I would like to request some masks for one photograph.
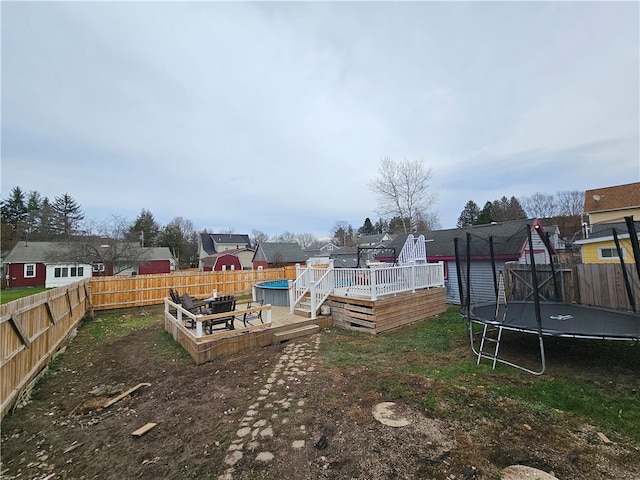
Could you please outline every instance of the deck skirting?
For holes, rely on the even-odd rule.
[[[404,293],[389,297],[382,298],[375,301],[350,297],[330,296],[328,301],[335,326],[347,329],[376,334],[402,327],[440,314],[446,311],[445,288],[432,288],[409,293]]]

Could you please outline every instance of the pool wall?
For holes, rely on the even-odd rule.
[[[270,304],[274,306],[290,306],[289,297],[288,280],[277,280],[275,281],[263,282],[254,285],[254,300],[258,301],[262,300],[265,305]]]

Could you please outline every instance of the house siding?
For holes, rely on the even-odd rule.
[[[241,270],[242,268],[241,262],[237,256],[229,254],[225,254],[227,255],[222,255],[217,258],[215,264],[211,270],[215,271],[230,270]]]
[[[54,288],[70,284],[84,279],[91,278],[92,274],[92,266],[88,264],[53,264],[49,265],[46,265],[46,271],[45,288]],[[55,272],[57,268],[67,268],[67,276],[63,277],[56,277]],[[76,269],[82,268],[83,272],[83,276],[70,276],[72,267]]]
[[[598,263],[603,264],[610,263],[619,264],[620,262],[618,256],[606,259],[599,258],[599,248],[611,248],[615,250],[616,246],[613,240],[599,242],[586,243],[581,246],[582,258],[582,262],[586,264],[596,264]],[[620,244],[626,251],[626,257],[623,259],[625,263],[631,263],[635,261],[630,240],[628,239],[619,239]]]
[[[43,263],[31,262],[26,263],[15,263],[8,264],[7,275],[7,284],[8,288],[27,287],[44,287],[46,280],[46,267]],[[34,277],[25,278],[24,274],[25,266],[27,264],[31,264],[35,263],[36,268]]]
[[[142,275],[153,274],[159,274],[170,273],[171,269],[171,264],[170,260],[152,260],[154,261],[149,261],[138,266],[138,274]]]
[[[495,295],[493,273],[490,261],[473,260],[470,267],[471,273],[470,281],[471,289],[471,299],[472,303],[495,301]],[[449,275],[449,280],[445,281],[446,295],[446,302],[459,305],[461,304],[458,280],[458,273],[456,268],[455,261],[448,261]],[[465,272],[465,265],[461,265],[463,278],[463,289],[466,289]],[[504,264],[496,264],[496,273],[504,270]]]
[[[633,208],[631,209],[625,209],[610,211],[597,212],[593,212],[589,213],[589,219],[591,224],[595,224],[613,222],[620,222],[622,217],[628,216],[632,216],[636,219],[640,218],[640,208]]]

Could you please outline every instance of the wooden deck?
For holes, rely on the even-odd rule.
[[[191,356],[197,364],[205,363],[221,356],[231,355],[244,350],[275,344],[300,336],[314,333],[333,324],[332,316],[321,316],[313,320],[289,313],[289,307],[277,307],[268,305],[264,307],[263,316],[265,320],[264,324],[254,319],[248,327],[244,328],[240,320],[235,320],[236,330],[219,330],[210,335],[196,336],[194,329],[187,328],[165,309],[165,328],[173,337]],[[242,313],[241,309],[236,311],[237,317]]]
[[[445,293],[444,288],[433,288],[412,293],[399,294],[374,301],[349,297],[331,296],[326,303],[331,309],[331,315],[323,315],[313,319],[291,314],[288,307],[265,306],[263,312],[264,324],[254,320],[251,325],[245,328],[239,320],[235,320],[236,330],[219,330],[210,335],[196,336],[195,329],[188,329],[165,309],[165,328],[189,353],[197,364],[203,363],[242,351],[279,343],[304,335],[309,335],[334,324],[342,328],[377,334],[404,326],[443,313],[446,308]],[[242,307],[235,311],[237,316],[242,312]]]

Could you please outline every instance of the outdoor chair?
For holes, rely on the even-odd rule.
[[[179,297],[179,299],[184,309],[194,314],[207,315],[212,313],[210,309],[206,308],[206,302],[196,301],[186,293]],[[186,318],[186,324],[187,328],[195,328],[195,321],[187,316]]]
[[[259,319],[261,323],[264,323],[262,317],[262,309],[257,312],[245,312],[242,317],[242,320],[245,327],[247,326],[247,322],[253,319]],[[247,303],[246,308],[247,310],[253,308],[262,307],[264,303],[264,299],[260,299],[262,300],[252,301]]]
[[[208,306],[211,314],[231,312],[235,311],[236,301],[235,296],[221,296],[209,301]],[[210,320],[205,322],[205,326],[209,333],[212,333],[214,325],[224,324],[226,329],[231,330],[235,330],[234,321],[235,318],[232,314],[231,316]]]

